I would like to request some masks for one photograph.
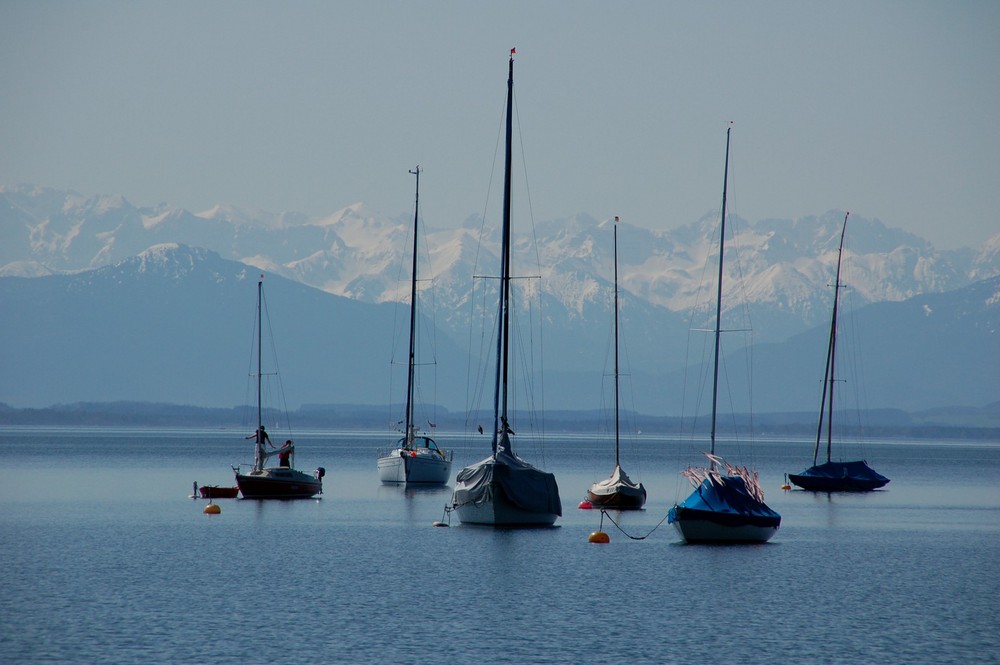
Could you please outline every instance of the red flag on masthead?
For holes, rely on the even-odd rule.
[[[516,48],[511,48],[510,53],[512,55],[516,54]]]

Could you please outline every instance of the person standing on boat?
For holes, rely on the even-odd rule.
[[[273,447],[274,447],[270,440],[269,436],[266,431],[264,426],[260,425],[258,429],[255,433],[244,438],[247,439],[253,439],[255,438],[258,442],[263,443],[265,442]]]
[[[289,460],[293,444],[291,440],[287,440],[284,445],[279,451],[278,456],[280,467],[290,467]]]

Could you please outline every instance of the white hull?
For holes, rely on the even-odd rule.
[[[688,542],[695,543],[701,542],[706,543],[712,542],[719,543],[739,543],[766,542],[777,533],[779,527],[745,525],[739,526],[732,526],[722,525],[706,520],[694,520],[686,519],[672,523],[681,538]]]
[[[480,503],[467,503],[460,506],[456,506],[455,510],[461,523],[466,524],[496,526],[552,526],[559,516],[553,513],[543,513],[529,512],[510,505],[502,499],[494,498],[493,500]]]
[[[384,483],[411,483],[444,484],[449,481],[451,470],[451,461],[446,458],[436,451],[418,450],[414,457],[411,452],[403,449],[392,449],[386,455],[378,457],[377,464],[378,472],[380,481]]]

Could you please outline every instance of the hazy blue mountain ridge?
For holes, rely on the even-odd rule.
[[[19,407],[81,402],[134,400],[218,407],[246,402],[257,268],[223,259],[212,251],[163,244],[112,265],[76,273],[29,278],[0,277],[0,300],[5,314],[0,321],[0,401]],[[860,324],[868,408],[928,409],[940,406],[981,406],[1000,400],[1000,344],[997,337],[1000,276],[948,293],[922,295],[905,301],[880,303],[848,311]],[[371,304],[336,296],[268,273],[265,288],[289,404],[387,404],[402,401],[402,380],[393,378],[389,359],[399,358],[408,308],[394,303]],[[683,320],[667,328],[626,294],[621,313],[628,407],[649,415],[681,415],[685,379],[700,374],[694,354],[684,347],[686,338],[704,346],[705,333],[689,332]],[[546,322],[545,404],[548,409],[598,409],[609,370],[611,324],[595,304],[582,311],[581,337]],[[811,410],[817,406],[828,328],[823,324],[780,343],[765,343],[754,346],[754,408],[776,412]],[[458,412],[468,405],[469,336],[456,340],[421,317],[422,339],[434,339],[436,366],[436,379],[424,384],[424,398]],[[671,346],[683,362],[644,364],[643,358],[669,354]],[[726,360],[726,375],[735,383],[742,383],[739,360]],[[842,340],[843,353],[849,353],[855,336]],[[694,401],[687,401],[685,415],[697,412]],[[738,412],[749,406],[737,401],[729,407]]]
[[[0,300],[6,313],[0,322],[0,370],[4,377],[0,399],[17,407],[86,401],[137,400],[191,405],[226,406],[246,403],[251,361],[258,269],[222,259],[212,251],[163,244],[119,263],[80,273],[32,278],[0,277]],[[265,292],[286,398],[290,403],[386,403],[402,400],[402,388],[395,397],[388,390],[399,312],[396,304],[371,305],[335,296],[269,273],[265,278]],[[443,402],[460,402],[465,392],[445,383],[438,397]],[[441,333],[435,338],[440,351],[454,357],[461,355]]]

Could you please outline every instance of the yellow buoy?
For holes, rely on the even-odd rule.
[[[588,539],[589,543],[609,543],[610,541],[608,534],[602,531],[596,531],[591,533]]]
[[[219,505],[213,503],[209,503],[203,510],[204,514],[221,514],[221,509]]]

